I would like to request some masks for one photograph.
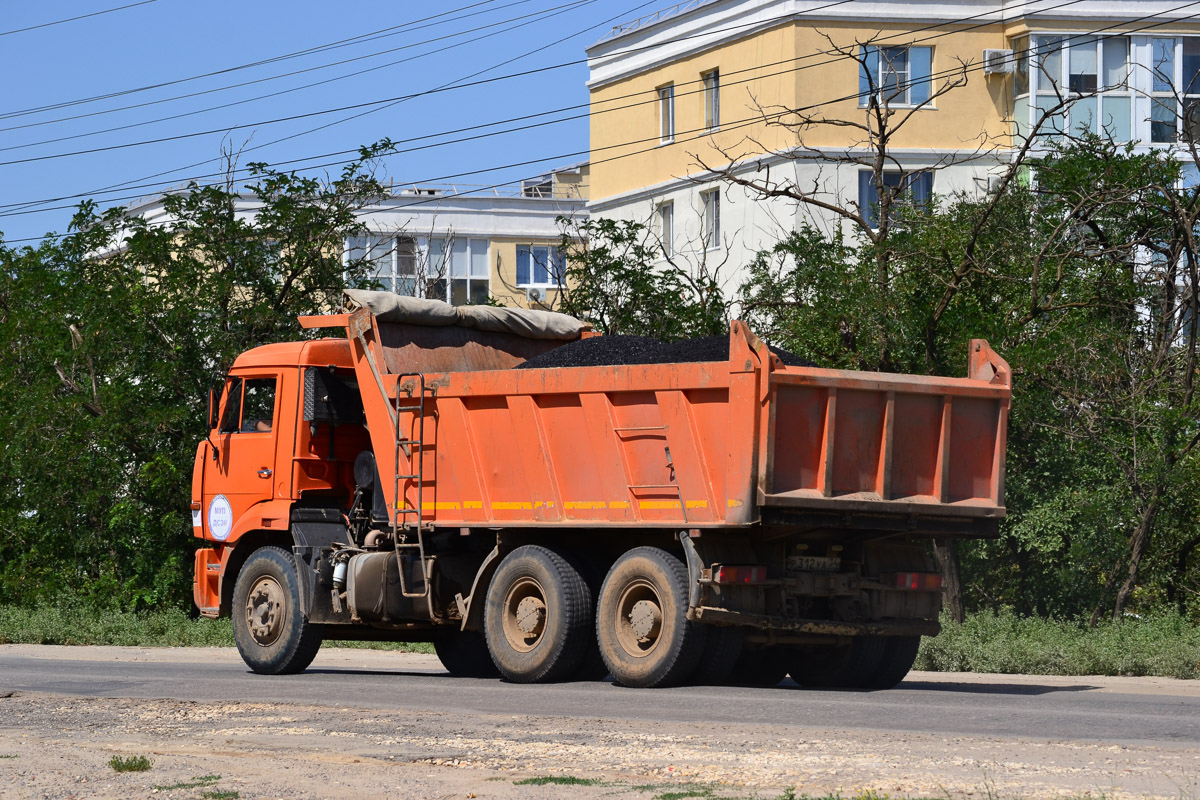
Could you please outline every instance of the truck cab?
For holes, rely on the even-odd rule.
[[[194,599],[202,615],[215,617],[230,610],[233,584],[225,576],[236,576],[240,564],[252,550],[273,544],[290,552],[294,544],[291,528],[297,510],[308,509],[308,515],[339,519],[348,508],[354,491],[353,462],[358,453],[369,446],[348,343],[342,338],[266,345],[239,355],[213,400],[207,438],[199,443],[195,457],[191,498],[193,533],[206,544],[195,552]]]

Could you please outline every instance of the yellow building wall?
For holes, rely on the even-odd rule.
[[[834,46],[854,49],[856,43],[880,40],[881,44],[931,46],[933,74],[956,70],[964,61],[977,67],[967,71],[967,84],[936,100],[932,107],[914,111],[889,143],[893,149],[971,150],[981,144],[1009,146],[1011,107],[1011,80],[1004,76],[984,76],[978,67],[984,48],[1006,48],[1009,39],[1001,23],[967,31],[956,25],[910,33],[908,27],[829,21],[819,25],[790,23],[591,90],[591,197],[593,201],[702,171],[701,163],[715,167],[800,144],[823,148],[859,147],[867,140],[864,130],[822,124],[799,131],[762,122],[763,114],[782,122],[797,122],[796,116],[779,114],[785,109],[809,109],[806,113],[866,124],[867,112],[858,102],[859,68],[856,60],[830,52]],[[700,75],[715,68],[720,70],[720,129],[711,135],[703,132],[705,104]],[[658,145],[659,123],[657,88],[670,82],[675,85],[676,142]],[[892,121],[898,121],[909,109],[898,108]]]
[[[497,301],[506,306],[512,307],[541,309],[554,308],[557,297],[557,290],[546,290],[547,299],[541,304],[530,304],[526,298],[526,291],[524,287],[518,288],[516,278],[516,250],[519,245],[536,245],[559,246],[560,239],[518,239],[492,238],[490,244],[489,260],[490,264],[490,295]]]

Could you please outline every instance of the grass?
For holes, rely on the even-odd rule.
[[[192,619],[185,611],[174,609],[136,612],[92,608],[79,603],[65,601],[33,607],[0,605],[0,644],[93,645],[156,647],[234,647],[232,628],[229,619]],[[330,640],[324,646],[434,653],[432,645],[427,643],[353,642]]]
[[[153,787],[157,791],[167,791],[196,788],[201,788],[211,786],[222,778],[218,775],[206,775],[195,778],[190,781],[179,782],[169,785],[157,785]]]
[[[200,793],[202,798],[210,798],[210,800],[238,800],[240,793],[234,790],[219,790]]]
[[[513,782],[514,785],[532,785],[536,786],[555,785],[582,786],[593,786],[602,784],[599,779],[591,778],[582,778],[571,776],[543,776],[518,780]]]
[[[153,765],[153,760],[145,756],[140,755],[128,757],[114,756],[109,760],[108,765],[115,771],[119,773],[132,772],[141,772],[148,771]]]
[[[15,754],[0,754],[0,759],[14,759],[19,757]]]
[[[1176,615],[1159,615],[1117,622],[1105,621],[1092,630],[1082,623],[1020,617],[1008,612],[996,615],[985,613],[970,615],[961,627],[944,619],[942,632],[937,638],[923,640],[915,667],[922,670],[1047,675],[1107,675],[1156,676],[1190,679],[1200,678],[1200,628]]]

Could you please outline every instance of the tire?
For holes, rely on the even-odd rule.
[[[542,546],[528,545],[515,549],[505,557],[490,583],[484,614],[484,628],[489,651],[493,662],[504,678],[517,683],[553,682],[567,678],[580,664],[590,644],[593,609],[590,592],[578,570],[559,554]]]
[[[864,687],[873,690],[884,690],[893,688],[903,680],[911,669],[916,659],[920,644],[921,636],[908,636],[904,637],[888,637],[885,643],[884,652],[881,664]]]
[[[712,626],[708,628],[706,643],[697,668],[691,679],[691,683],[698,685],[724,685],[729,683],[742,656],[745,636],[745,628],[737,627]]]
[[[241,569],[235,583],[232,604],[232,618],[235,643],[245,663],[256,673],[274,675],[299,673],[309,666],[319,650],[323,636],[321,628],[308,622],[301,612],[297,574],[293,556],[280,547],[263,547],[251,554]]]
[[[883,664],[887,648],[887,637],[871,636],[857,636],[847,644],[826,646],[814,649],[798,650],[792,654],[788,673],[801,686],[812,688],[851,689],[870,689]]]
[[[779,645],[754,649],[745,649],[734,667],[729,681],[732,685],[759,688],[771,688],[776,686],[787,676],[787,651]]]
[[[497,678],[500,674],[493,663],[483,634],[477,631],[459,631],[434,638],[435,651],[440,661],[453,678]]]
[[[609,570],[599,596],[596,615],[597,637],[603,659],[611,674],[623,685],[637,688],[676,685],[686,681],[697,667],[704,650],[707,628],[686,619],[688,604],[688,573],[681,560],[667,551],[653,547],[639,547],[625,553]]]
[[[591,682],[603,681],[610,673],[602,657],[595,631],[595,613],[596,603],[607,569],[607,563],[598,560],[595,554],[574,550],[561,553],[583,578],[586,587],[589,593],[589,602],[593,617],[588,621],[588,644],[578,666],[565,680]]]

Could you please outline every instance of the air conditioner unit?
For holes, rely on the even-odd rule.
[[[528,287],[526,290],[526,298],[528,303],[543,303],[545,299],[545,289],[537,287]]]
[[[1015,69],[1014,54],[1012,49],[984,49],[983,54],[983,71],[985,75],[998,74],[1012,74]]]

